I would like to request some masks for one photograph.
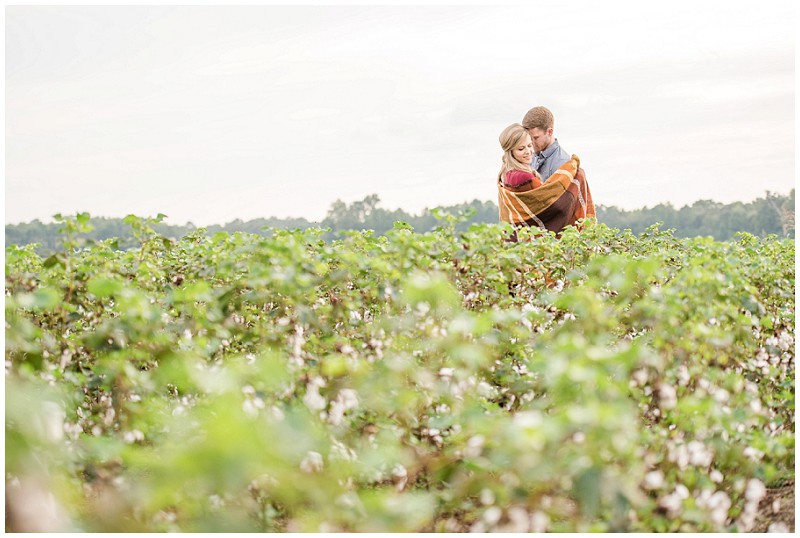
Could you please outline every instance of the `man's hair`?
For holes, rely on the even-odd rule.
[[[554,127],[554,117],[551,111],[542,106],[538,106],[529,110],[525,115],[522,121],[524,128],[529,130],[535,128],[545,131]]]

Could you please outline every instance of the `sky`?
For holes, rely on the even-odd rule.
[[[632,209],[667,203],[680,207],[699,200],[750,201],[772,192],[787,194],[795,185],[795,9],[792,1],[766,0],[759,3],[705,0],[660,2],[534,0],[518,5],[269,5],[5,6],[5,223],[10,224],[85,211],[96,217],[154,216],[162,212],[172,224],[210,225],[266,217],[322,219],[335,200],[351,203],[377,193],[383,207],[417,214],[427,208],[497,198],[496,177],[500,164],[499,133],[534,106],[545,105],[555,114],[555,135],[562,147],[580,157],[596,204]]]

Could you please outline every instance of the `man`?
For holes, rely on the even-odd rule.
[[[531,167],[541,175],[543,181],[547,180],[561,165],[570,160],[570,155],[559,145],[558,140],[553,137],[554,127],[554,117],[551,111],[541,105],[528,110],[522,121],[522,125],[530,134],[535,153]]]

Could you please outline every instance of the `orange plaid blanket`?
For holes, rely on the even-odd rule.
[[[576,154],[571,159],[562,165],[542,186],[532,190],[522,190],[503,186],[502,178],[498,178],[498,202],[500,219],[515,226],[537,226],[557,233],[567,226],[576,224],[577,219],[596,217],[595,208],[584,171],[580,167],[580,160]]]

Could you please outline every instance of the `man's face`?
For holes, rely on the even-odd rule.
[[[538,128],[533,128],[528,130],[535,150],[538,154],[548,147],[553,141],[553,129],[551,128],[544,131]]]

